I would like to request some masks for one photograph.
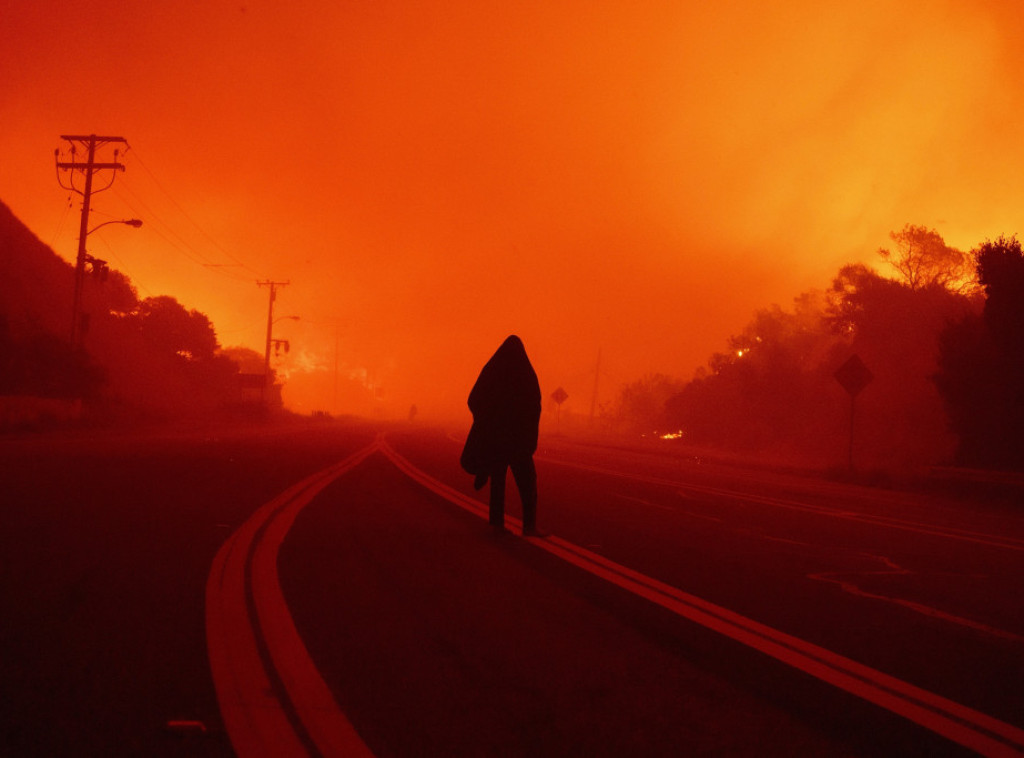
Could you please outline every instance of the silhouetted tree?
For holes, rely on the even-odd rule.
[[[0,314],[0,395],[18,395],[73,398],[90,397],[96,393],[103,379],[103,372],[84,351],[72,351],[68,342],[51,334],[37,330],[17,337],[11,334],[6,318]]]
[[[837,363],[852,353],[858,354],[874,374],[874,381],[858,398],[859,440],[866,457],[876,456],[878,465],[911,466],[947,461],[954,453],[956,440],[950,433],[943,401],[931,379],[936,370],[940,335],[948,324],[977,309],[977,302],[936,282],[914,288],[900,281],[885,278],[862,266],[843,267],[833,285],[828,317],[836,333],[845,335],[848,340],[844,354],[837,357]]]
[[[220,354],[215,333],[207,317],[198,311],[185,309],[174,297],[160,296],[142,300],[133,312],[108,318],[90,334],[87,346],[107,370],[108,381],[103,394],[107,413],[127,413],[130,417],[161,418],[179,418],[214,414],[220,408],[237,403],[241,396],[238,380],[238,365],[228,357]]]
[[[137,293],[129,278],[118,270],[109,269],[104,279],[97,288],[99,292],[98,307],[107,315],[122,317],[135,311],[139,303]]]
[[[959,437],[958,461],[965,465],[1024,469],[1024,252],[1018,239],[1000,236],[996,241],[986,241],[974,251],[979,281],[984,289],[986,299],[981,316],[971,315],[953,324],[942,334],[938,367],[934,380],[945,402],[951,427]]]
[[[1016,359],[1018,368],[1024,357],[1022,350],[1024,346],[1024,252],[1020,243],[1015,236],[1010,238],[1000,236],[995,242],[985,241],[975,252],[979,280],[985,292],[984,321],[999,348]]]
[[[219,354],[231,359],[237,365],[242,373],[253,374],[262,373],[265,366],[265,356],[257,351],[247,347],[241,346],[232,346],[220,350]],[[271,368],[271,372],[275,371]]]
[[[73,267],[48,248],[0,202],[0,394],[81,398],[87,400],[86,416],[100,418],[122,415],[166,418],[210,414],[239,400],[238,364],[218,351],[216,336],[206,315],[186,309],[171,296],[151,297],[140,303],[132,283],[124,274],[100,265],[88,272],[82,291],[82,312],[89,315],[89,327],[82,350],[72,352],[67,341],[74,277]]]
[[[942,401],[929,378],[936,370],[937,338],[949,321],[961,318],[973,308],[970,300],[933,281],[914,289],[900,281],[884,277],[861,263],[842,267],[827,292],[807,292],[795,299],[791,312],[775,306],[761,310],[741,333],[730,338],[727,350],[712,356],[707,368],[667,403],[668,419],[695,442],[754,451],[797,454],[821,462],[840,459],[846,450],[849,399],[834,377],[834,371],[853,353],[859,354],[876,378],[858,398],[858,451],[862,465],[900,469],[943,460],[952,454],[954,440],[948,431]]]
[[[913,290],[918,290],[933,286],[941,286],[951,291],[965,293],[974,286],[974,264],[970,255],[947,245],[937,231],[921,226],[907,224],[901,231],[889,233],[895,245],[894,251],[884,248],[879,249],[878,254],[891,265],[898,275],[897,280]]]
[[[999,465],[1002,459],[998,429],[1003,409],[1006,405],[1005,388],[999,379],[996,367],[998,363],[997,350],[980,314],[972,314],[951,325],[941,334],[937,370],[934,376],[934,381],[944,401],[951,430],[957,435],[958,441],[956,460],[960,465],[975,466]]]
[[[808,292],[795,299],[793,313],[776,306],[758,311],[751,323],[740,334],[730,338],[728,351],[714,354],[709,361],[709,371],[700,373],[679,393],[667,402],[668,419],[684,430],[689,440],[740,449],[760,449],[785,441],[797,441],[817,435],[810,430],[821,426],[822,380],[820,366],[835,339],[824,317],[824,293]]]
[[[218,346],[214,330],[207,316],[198,311],[185,309],[175,298],[167,296],[145,298],[139,305],[134,320],[146,340],[160,350],[175,354],[188,361],[201,361],[213,358]]]
[[[681,382],[663,374],[648,374],[640,380],[623,386],[619,393],[614,414],[617,424],[622,428],[638,432],[651,432],[661,429],[665,429],[668,422],[665,412],[666,401],[682,388]]]

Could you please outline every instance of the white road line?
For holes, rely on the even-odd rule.
[[[380,447],[378,440],[341,462],[303,480],[257,510],[222,546],[213,562],[206,589],[206,616],[208,653],[221,712],[235,752],[242,758],[253,756],[299,756],[309,754],[308,741],[324,756],[373,756],[339,708],[299,636],[281,590],[277,573],[277,553],[297,514],[330,482],[352,469]],[[289,711],[299,719],[301,728],[292,722]],[[270,660],[261,655],[260,645],[264,645]],[[273,682],[281,682],[283,694]],[[256,614],[250,613],[250,598]]]
[[[617,494],[617,497],[624,500],[639,503],[646,506],[672,512],[673,508],[644,499],[626,495]]]
[[[864,554],[887,565],[887,570],[827,572],[806,575],[808,579],[834,584],[842,591],[854,596],[900,606],[929,617],[935,618],[1018,643],[1024,643],[1024,636],[968,618],[950,613],[926,604],[893,596],[868,591],[851,581],[850,577],[891,576],[904,576],[915,573],[884,556]]]
[[[557,537],[552,536],[544,539],[530,538],[534,545],[620,587],[693,621],[912,721],[952,741],[991,758],[1024,755],[1024,730],[815,645],[757,622],[616,563]],[[486,518],[486,506],[419,470],[382,440],[381,450],[409,477],[462,508]]]
[[[1020,539],[925,523],[874,514],[867,514],[815,505],[796,501],[757,495],[703,485],[692,484],[673,479],[629,473],[601,467],[566,461],[548,457],[537,458],[553,464],[636,481],[738,500],[811,513],[816,515],[862,522],[874,525],[981,544],[1018,551],[1024,551],[1024,540]]]

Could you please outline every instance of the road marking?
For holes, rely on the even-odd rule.
[[[675,510],[673,508],[644,499],[627,495],[617,494],[618,498],[629,501],[639,503],[643,505],[667,511]]]
[[[220,548],[211,567],[206,590],[206,620],[208,653],[221,712],[235,752],[242,758],[253,756],[295,756],[316,753],[333,756],[373,756],[334,700],[298,634],[280,587],[277,572],[277,552],[299,512],[327,485],[362,462],[379,448],[379,439],[344,460],[297,483],[256,511]]]
[[[864,554],[885,564],[889,570],[864,571],[826,572],[806,575],[808,579],[834,584],[843,591],[853,596],[898,605],[926,616],[962,626],[1015,642],[1024,643],[1024,636],[996,627],[964,617],[953,614],[919,602],[882,594],[874,593],[863,589],[847,578],[852,577],[910,575],[914,573],[886,557],[872,554]]]
[[[721,523],[722,519],[721,518],[701,513],[695,513],[695,512],[679,508],[681,509],[673,509],[675,512],[695,518]]]
[[[811,513],[817,515],[863,522],[874,525],[971,542],[996,547],[1024,552],[1024,539],[1002,536],[878,515],[866,514],[803,503],[796,501],[757,495],[703,485],[697,485],[666,478],[629,473],[601,467],[544,457],[537,458],[546,462],[596,473],[705,494]]]
[[[821,680],[904,717],[950,740],[986,756],[996,757],[1024,755],[1024,730],[815,645],[760,623],[630,569],[555,536],[529,539],[532,544],[628,591],[645,598],[683,617],[759,651]],[[488,515],[484,504],[435,479],[417,468],[381,439],[381,450],[399,469],[415,481],[464,509],[484,518]],[[516,520],[517,530],[521,533],[521,524]]]

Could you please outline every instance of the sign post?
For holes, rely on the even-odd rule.
[[[568,397],[567,393],[560,385],[550,396],[552,400],[556,403],[556,434],[560,433],[560,409],[562,402],[563,404]]]
[[[854,354],[834,372],[834,377],[850,396],[850,417],[848,455],[848,470],[853,473],[853,450],[855,402],[857,396],[873,379],[873,375],[857,354]]]

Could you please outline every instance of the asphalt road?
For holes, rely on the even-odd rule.
[[[278,577],[297,631],[338,705],[376,755],[955,755],[966,751],[929,730],[606,581],[515,535],[494,536],[480,518],[414,481],[378,450],[328,485],[300,511],[279,552]],[[373,442],[377,428],[351,423],[234,433],[2,441],[3,508],[1,589],[7,617],[0,633],[3,698],[0,755],[231,755],[207,659],[204,591],[215,555],[227,538],[278,493]],[[927,498],[714,466],[675,456],[580,445],[547,438],[538,452],[540,527],[588,552],[1019,728],[1024,726],[1024,515],[1005,505]],[[385,436],[392,449],[425,475],[481,502],[457,464],[459,440],[438,431],[391,427]],[[205,736],[167,727],[169,721],[202,722]]]
[[[316,426],[263,430],[32,437],[0,441],[0,497],[2,501],[0,596],[0,756],[232,755],[223,730],[206,655],[204,591],[211,564],[220,545],[256,508],[299,479],[321,469],[372,439],[374,431],[354,424],[335,428]],[[211,731],[203,738],[166,729],[168,722],[199,720]]]

